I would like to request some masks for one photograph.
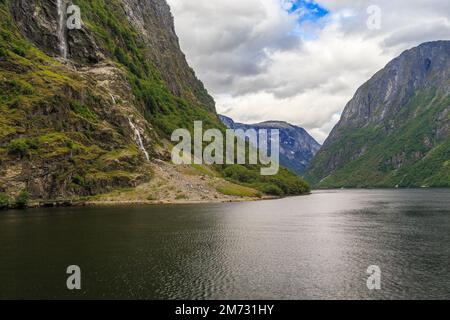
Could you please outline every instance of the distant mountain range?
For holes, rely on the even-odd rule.
[[[315,158],[307,175],[307,179],[319,187],[450,187],[450,41],[438,41],[423,44],[405,52],[391,62],[358,90],[353,98],[346,106],[341,119]]]
[[[219,115],[221,121],[230,129],[244,129],[242,130],[253,129],[257,130],[264,129],[278,129],[280,132],[280,161],[281,165],[291,170],[299,175],[303,175],[314,157],[320,149],[321,145],[304,129],[286,122],[276,121],[271,121],[254,124],[246,124],[234,122],[231,118],[221,115]]]

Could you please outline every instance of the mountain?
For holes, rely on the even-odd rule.
[[[284,171],[269,181],[262,181],[254,167],[176,167],[170,163],[171,142],[169,137],[176,128],[192,129],[195,120],[202,120],[205,127],[224,128],[215,111],[215,102],[188,64],[178,42],[170,9],[165,0],[2,0],[0,4],[0,131],[0,193],[2,197],[14,198],[22,191],[28,192],[33,200],[60,199],[118,199],[138,201],[150,199],[171,200],[175,199],[214,200],[227,190],[226,194],[256,194],[256,190],[275,190],[283,194],[308,192],[307,184]],[[80,7],[81,28],[66,28],[67,23],[78,17],[70,4]],[[242,185],[241,177],[251,173],[253,178],[245,181],[245,187],[230,184],[230,180]]]
[[[358,90],[352,100],[347,104],[339,122],[333,130],[314,160],[307,174],[308,179],[319,187],[450,187],[450,41],[438,41],[423,44],[405,52],[391,62]]]
[[[280,133],[280,164],[299,175],[303,175],[312,160],[319,150],[321,146],[313,137],[309,135],[307,131],[301,127],[295,126],[286,122],[275,121],[271,121],[255,124],[244,124],[234,122],[231,118],[221,115],[218,116],[226,126],[231,129],[244,129],[242,130],[253,129],[257,131],[261,129],[269,130],[272,129],[278,129]]]

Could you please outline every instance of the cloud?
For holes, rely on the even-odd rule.
[[[304,127],[322,143],[339,119],[339,115],[358,87],[402,51],[426,41],[450,38],[450,23],[446,15],[450,12],[450,2],[446,0],[411,0],[407,2],[396,0],[367,1],[363,0],[213,0],[168,0],[175,18],[176,28],[182,48],[197,74],[217,101],[217,110],[243,122],[255,122],[269,120],[284,120]],[[380,30],[370,30],[367,26],[367,8],[375,3],[381,10]]]

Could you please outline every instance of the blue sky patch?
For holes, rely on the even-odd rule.
[[[291,14],[297,14],[299,17],[299,23],[301,24],[305,22],[314,22],[325,16],[329,14],[329,11],[318,4],[312,0],[293,0],[291,8],[287,11]]]

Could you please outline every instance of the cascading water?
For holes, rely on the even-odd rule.
[[[65,15],[66,7],[65,0],[57,0],[58,20],[58,30],[59,50],[62,58],[65,59],[67,58],[67,54],[68,48],[67,49],[66,29],[66,22]]]
[[[128,118],[130,126],[134,132],[135,134],[136,141],[140,149],[144,154],[147,160],[149,161],[150,159],[149,154],[146,150],[140,133],[136,126],[133,124],[130,118]]]

